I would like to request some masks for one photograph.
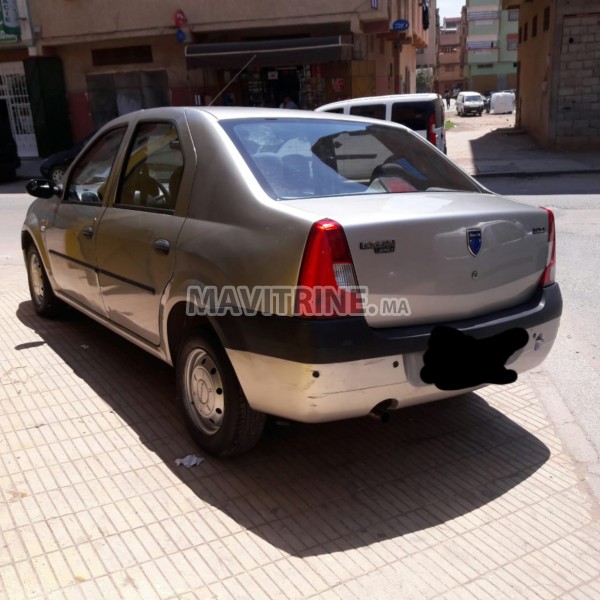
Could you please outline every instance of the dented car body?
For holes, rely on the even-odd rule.
[[[41,180],[31,181],[28,189],[35,197],[23,225],[22,242],[34,307],[40,315],[53,316],[65,302],[176,368],[178,395],[189,430],[204,450],[223,456],[245,451],[258,441],[267,414],[307,422],[343,419],[447,397],[490,383],[504,383],[542,362],[554,343],[563,306],[555,274],[554,220],[551,212],[492,194],[421,138],[403,126],[371,119],[289,110],[210,107],[164,108],[130,113],[111,122],[96,134],[66,173],[63,188]],[[477,352],[464,355],[459,388],[447,384],[448,370],[435,379],[446,354],[456,362],[452,343],[436,335],[435,360],[425,365],[432,331],[440,325],[473,341],[483,342],[490,351],[478,363]]]

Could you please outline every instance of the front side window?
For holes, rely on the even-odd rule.
[[[173,123],[149,122],[138,125],[125,162],[126,166],[121,181],[115,205],[130,208],[155,209],[172,211],[175,207],[183,170],[183,156],[177,130]]]
[[[385,120],[386,116],[386,106],[383,104],[378,104],[376,105],[351,106],[350,111],[351,116],[352,115],[373,118]]]
[[[480,192],[481,188],[449,160],[439,154],[428,142],[408,131],[383,122],[379,124],[307,119],[237,119],[222,122],[222,126],[232,139],[266,193],[279,200],[361,194],[453,190]],[[245,142],[259,137],[259,132],[261,137],[268,138],[272,142],[251,152]]]
[[[67,186],[64,198],[65,202],[77,202],[89,204],[101,204],[104,199],[108,179],[112,169],[115,158],[126,131],[126,127],[121,127],[110,131],[97,140],[87,153],[73,168]]]

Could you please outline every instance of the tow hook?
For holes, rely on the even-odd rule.
[[[540,334],[537,338],[534,345],[534,351],[538,351],[544,342],[543,335],[544,334]]]

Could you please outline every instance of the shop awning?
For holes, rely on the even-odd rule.
[[[296,65],[337,61],[346,61],[352,59],[353,39],[351,35],[338,35],[334,36],[225,43],[191,44],[185,48],[185,55],[188,68],[232,68],[244,66],[253,56],[257,57],[251,62],[252,66],[273,66]]]

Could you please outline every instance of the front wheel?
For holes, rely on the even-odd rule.
[[[266,415],[250,408],[231,364],[224,350],[214,336],[205,331],[195,331],[186,338],[180,349],[176,366],[178,399],[183,411],[184,418],[190,433],[199,446],[211,454],[222,457],[231,456],[248,450],[258,442],[264,428]]]
[[[57,315],[62,307],[62,302],[55,295],[53,291],[41,258],[36,247],[32,244],[28,249],[26,254],[28,282],[31,297],[35,312],[41,316],[48,317],[53,317]]]
[[[65,171],[65,167],[61,165],[52,168],[50,172],[50,178],[52,182],[56,185],[62,184]]]

